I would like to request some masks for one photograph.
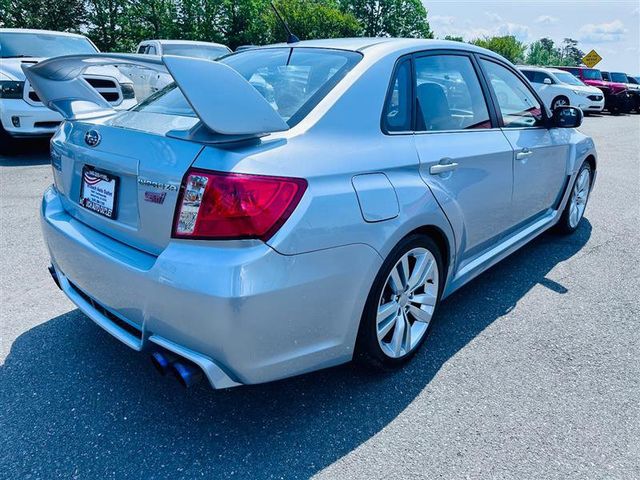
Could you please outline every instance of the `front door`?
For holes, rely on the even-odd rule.
[[[546,128],[543,108],[530,87],[508,67],[487,58],[482,58],[480,62],[494,94],[501,119],[503,133],[514,150],[513,163],[513,176],[514,182],[512,220],[515,225],[525,225],[548,213],[557,206],[567,180],[567,162],[569,155],[569,137],[573,132],[569,130]]]

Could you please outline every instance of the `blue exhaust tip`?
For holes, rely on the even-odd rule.
[[[170,358],[162,352],[156,351],[151,354],[151,359],[152,363],[158,372],[162,375],[166,375],[169,371],[172,363]]]
[[[199,382],[202,378],[203,374],[199,367],[190,364],[184,363],[178,361],[172,364],[173,371],[176,376],[178,380],[185,388],[189,388]]]

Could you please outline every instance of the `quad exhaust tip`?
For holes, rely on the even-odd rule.
[[[164,376],[171,372],[183,387],[188,388],[198,383],[203,377],[203,372],[198,366],[168,351],[154,351],[151,355],[151,360],[153,365],[160,374]]]

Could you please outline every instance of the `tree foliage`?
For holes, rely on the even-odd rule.
[[[501,36],[487,37],[480,39],[473,40],[471,43],[476,45],[493,51],[501,55],[513,63],[521,63],[525,60],[526,45],[522,42],[516,39],[516,37],[511,35]]]
[[[275,17],[268,0],[0,0],[0,27],[36,28],[86,33],[102,51],[132,51],[136,44],[145,39],[183,39],[212,41],[226,44],[232,48],[248,44],[262,44],[286,40],[282,26]],[[276,4],[295,34],[301,39],[324,38],[367,35],[378,36],[431,37],[426,10],[419,0],[275,0]]]
[[[373,37],[387,36],[396,37],[434,38],[427,20],[427,11],[420,0],[341,0],[342,7],[356,17],[362,26],[364,36]]]

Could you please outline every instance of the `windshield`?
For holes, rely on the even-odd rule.
[[[199,58],[204,58],[213,60],[230,53],[229,48],[218,46],[195,45],[181,44],[163,44],[163,53],[178,56],[185,56]]]
[[[602,76],[600,71],[596,69],[584,69],[583,72],[584,78],[588,80],[603,80]]]
[[[626,83],[628,82],[626,74],[619,72],[614,72],[610,73],[610,75],[612,82]]]
[[[573,75],[569,73],[565,72],[559,73],[561,72],[554,72],[555,77],[561,82],[565,84],[573,85],[578,86],[584,86],[584,83],[582,82]]]
[[[281,47],[249,50],[228,55],[219,61],[230,66],[243,76],[267,101],[291,127],[299,122],[344,76],[361,59],[361,55],[355,52],[313,48],[295,48]],[[153,95],[137,106],[134,110],[185,116],[195,116],[188,103],[174,83]]]
[[[98,51],[89,40],[83,37],[67,36],[44,33],[3,33],[0,36],[0,58],[31,57],[44,57],[48,58],[65,55],[76,54],[93,54]]]

